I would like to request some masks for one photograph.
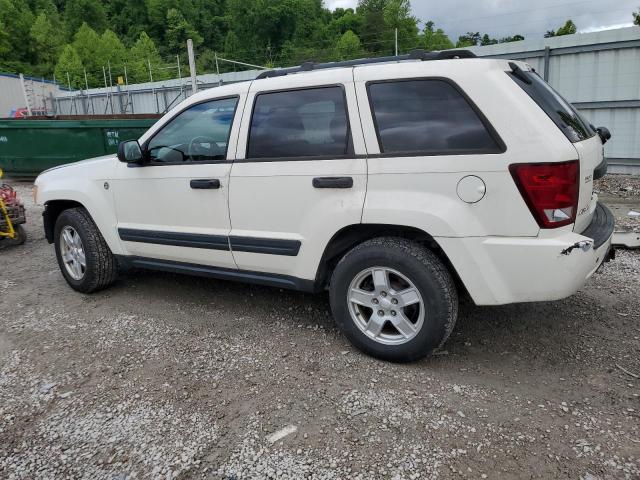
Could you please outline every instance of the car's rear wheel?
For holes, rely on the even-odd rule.
[[[388,237],[372,239],[356,247],[344,256],[333,272],[330,292],[332,308],[337,324],[353,344],[366,353],[382,359],[403,362],[416,360],[427,355],[444,343],[453,329],[457,315],[458,298],[453,280],[447,269],[436,255],[425,247],[405,239]]]
[[[82,208],[75,208],[63,211],[55,223],[54,235],[56,255],[61,272],[69,285],[76,290],[85,293],[90,293],[105,288],[114,282],[118,273],[117,259],[113,255],[97,227],[86,210]]]

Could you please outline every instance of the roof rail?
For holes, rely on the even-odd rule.
[[[404,61],[411,60],[417,60],[424,61],[454,59],[476,58],[475,54],[468,50],[448,50],[436,52],[430,52],[420,49],[416,49],[405,55],[368,58],[336,62],[320,63],[306,62],[299,66],[265,71],[259,74],[255,79],[260,79],[278,77],[296,73],[318,70],[333,68],[358,66],[363,65]]]

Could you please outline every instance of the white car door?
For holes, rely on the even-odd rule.
[[[230,223],[228,205],[229,175],[245,93],[237,95],[200,101],[190,105],[176,115],[145,141],[142,147],[146,160],[142,165],[118,164],[113,185],[119,236],[128,256],[169,261],[236,269],[228,242]]]
[[[324,249],[334,234],[346,226],[360,223],[365,196],[367,176],[366,153],[359,119],[351,68],[294,75],[253,82],[249,92],[230,180],[231,247],[238,269],[279,274],[305,280],[313,280]]]

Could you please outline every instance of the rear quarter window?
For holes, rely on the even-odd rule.
[[[508,73],[511,78],[518,84],[551,119],[569,140],[574,143],[585,140],[594,136],[596,132],[574,107],[539,76],[536,72],[518,69]]]
[[[505,150],[504,146],[488,123],[459,89],[450,82],[442,79],[417,79],[392,81],[371,82],[367,85],[372,112],[381,152],[386,153],[425,155],[455,155],[483,153],[501,153]]]

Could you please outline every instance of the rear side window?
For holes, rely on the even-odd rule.
[[[596,132],[590,125],[575,109],[571,104],[567,101],[538,75],[536,72],[517,69],[517,71],[510,74],[511,78],[525,91],[552,120],[570,141],[574,143],[593,137]]]
[[[324,87],[318,88],[257,94],[250,128],[247,158],[283,158],[348,155],[350,148],[350,135],[344,91],[341,87]]]
[[[420,79],[416,80],[369,83],[368,88],[373,117],[379,141],[381,152],[388,153],[431,155],[448,155],[482,153],[500,153],[505,150],[497,136],[461,92],[453,85],[447,81],[438,79]]]

